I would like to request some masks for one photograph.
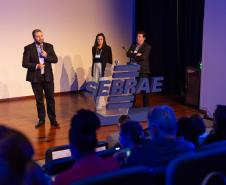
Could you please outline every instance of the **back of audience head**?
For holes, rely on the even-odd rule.
[[[197,147],[199,146],[199,136],[203,134],[205,131],[205,126],[202,118],[198,115],[194,115],[189,118],[190,117],[182,117],[178,120],[178,124],[177,135],[178,137],[182,137],[187,140],[190,141]]]
[[[75,157],[80,158],[87,155],[94,153],[97,145],[97,141],[96,132],[97,130],[100,126],[100,121],[97,115],[93,112],[89,110],[85,110],[83,109],[81,110],[80,110],[72,117],[71,122],[71,126],[69,132],[69,140],[71,148],[72,153]]]
[[[151,134],[152,139],[165,138],[175,138],[176,136],[177,126],[177,122],[175,114],[172,108],[166,105],[161,105],[163,106],[157,106],[152,109],[148,114],[148,121],[149,127]]]
[[[119,121],[119,126],[118,124],[119,128],[125,123],[131,120],[131,118],[127,115],[121,115],[119,118],[118,123]]]
[[[18,182],[22,181],[25,171],[27,165],[32,159],[34,152],[33,148],[31,144],[27,138],[21,133],[18,131],[2,126],[0,126],[0,149],[1,147],[0,154],[0,159],[3,161],[8,165],[10,170],[13,177],[11,180],[14,181],[14,180],[18,181],[17,184],[21,184]]]
[[[138,123],[140,122],[132,121],[128,121],[122,125],[120,131],[120,143],[123,148],[133,148],[133,147],[138,145],[141,144],[144,139],[144,134],[142,126]]]
[[[192,122],[193,123],[194,123],[197,135],[199,135],[199,136],[205,133],[206,130],[205,125],[203,118],[199,115],[197,114],[195,114],[190,117]]]
[[[219,139],[226,139],[226,105],[218,105],[214,113],[214,129],[216,134],[218,135]]]

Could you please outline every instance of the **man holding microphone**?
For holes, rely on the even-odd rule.
[[[47,104],[47,113],[52,127],[58,128],[59,125],[56,119],[55,109],[54,90],[54,82],[52,68],[51,64],[59,62],[53,48],[53,45],[44,42],[44,38],[43,33],[40,29],[35,29],[32,33],[33,38],[34,42],[24,47],[23,59],[22,66],[27,69],[27,75],[26,80],[30,82],[36,99],[36,103],[39,121],[35,126],[35,128],[39,128],[41,126],[45,124],[45,119],[46,113],[44,103],[44,92]]]

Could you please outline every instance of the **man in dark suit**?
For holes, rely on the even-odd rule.
[[[57,63],[58,60],[53,48],[53,45],[44,42],[43,32],[39,29],[35,29],[32,33],[33,39],[34,39],[34,43],[27,45],[24,49],[22,66],[27,69],[27,75],[26,80],[30,82],[36,99],[36,103],[37,107],[39,121],[35,126],[35,128],[39,128],[41,126],[45,124],[45,117],[46,113],[44,103],[44,97],[43,90],[46,98],[47,106],[47,111],[51,126],[56,127],[60,127],[56,119],[55,109],[54,90],[54,82],[52,68],[51,63]]]
[[[128,58],[129,56],[131,64],[132,62],[140,64],[140,71],[139,78],[149,78],[150,74],[150,63],[149,59],[150,55],[151,47],[148,43],[145,42],[146,38],[146,33],[142,31],[139,31],[137,34],[136,43],[132,44],[127,52],[127,56]],[[148,106],[149,104],[149,94],[142,94],[143,104],[143,106]]]

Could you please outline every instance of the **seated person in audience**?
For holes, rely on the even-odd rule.
[[[214,113],[214,115],[213,130],[210,132],[205,141],[205,144],[207,144],[219,141],[226,140],[226,105],[218,105]]]
[[[204,140],[205,140],[208,134],[206,131],[206,128],[204,120],[200,115],[196,114],[195,114],[190,117],[192,122],[193,124],[194,122],[196,132],[198,136],[198,145],[199,147],[204,144]]]
[[[34,162],[32,162],[32,161],[28,163],[26,167],[24,178],[22,185],[49,185],[53,182],[51,182],[51,178],[46,174],[43,173],[42,169],[39,165]]]
[[[202,119],[199,115],[194,115],[189,118],[187,117],[183,117],[178,120],[178,122],[177,137],[180,137],[186,140],[191,142],[197,147],[201,146],[200,145],[199,141],[199,137],[204,133],[205,133],[205,127],[204,123]]]
[[[5,163],[4,164],[8,166],[6,169],[7,173],[4,177],[0,179],[1,180],[0,184],[21,185],[28,185],[25,180],[25,177],[28,172],[30,173],[30,172],[27,168],[30,163],[33,163],[32,158],[34,151],[32,146],[28,139],[22,134],[14,129],[10,129],[6,127],[2,126],[0,126],[0,161]],[[41,185],[47,185],[48,181],[45,177],[42,171],[40,171],[39,176],[41,179],[42,183],[37,183],[37,182],[34,184]],[[33,177],[37,176],[34,172]],[[2,172],[1,175],[3,175]]]
[[[55,185],[68,185],[75,181],[83,179],[87,177],[94,176],[102,173],[107,172],[114,170],[119,169],[119,164],[115,158],[111,157],[102,159],[96,155],[95,150],[97,143],[97,139],[96,132],[100,125],[100,120],[94,112],[87,110],[79,110],[73,117],[71,121],[71,126],[69,132],[69,141],[72,154],[76,161],[73,167],[57,176],[55,180]]]
[[[142,145],[138,147],[134,147],[131,151],[131,153],[127,160],[127,166],[135,166],[142,165],[152,167],[164,167],[171,161],[181,155],[189,152],[193,152],[195,150],[195,146],[191,142],[184,140],[177,139],[176,134],[177,128],[177,124],[176,117],[174,111],[170,107],[166,106],[156,106],[148,115],[148,119],[149,127],[151,134],[152,139],[145,141]]]
[[[113,148],[120,147],[119,140],[119,134],[121,126],[128,121],[131,120],[129,116],[127,115],[124,115],[120,116],[117,127],[118,127],[118,131],[117,131],[111,135],[107,137],[107,140],[106,138],[108,145],[109,148]]]
[[[126,163],[127,157],[129,157],[132,149],[136,147],[140,147],[143,143],[145,141],[144,132],[142,127],[139,123],[139,122],[132,121],[128,121],[121,126],[120,133],[120,144],[122,148],[120,151],[115,154],[114,155],[114,156],[119,162],[121,166],[125,165]]]
[[[121,128],[120,131],[120,143],[123,148],[129,148],[131,149],[135,147],[138,147],[143,144],[144,140],[145,140],[144,133],[143,129],[139,122],[133,121],[129,121],[125,123],[124,123]]]

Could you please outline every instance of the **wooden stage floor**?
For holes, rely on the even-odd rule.
[[[36,107],[34,98],[24,99],[12,101],[0,102],[0,123],[9,127],[14,128],[22,132],[29,138],[33,145],[35,150],[34,160],[40,160],[44,159],[45,152],[49,147],[61,145],[68,144],[68,131],[70,124],[70,120],[74,113],[78,110],[82,108],[87,109],[94,110],[94,104],[91,97],[86,97],[82,95],[78,94],[65,94],[61,95],[57,95],[55,98],[56,104],[56,109],[57,119],[61,126],[60,130],[51,128],[49,122],[48,118],[46,118],[46,125],[43,127],[36,130],[34,126],[38,119],[37,118]],[[159,94],[151,95],[151,99],[150,106],[156,105],[167,104],[173,107],[176,113],[177,117],[183,116],[187,115],[188,116],[198,112],[198,110],[185,106],[170,98]],[[111,125],[109,126],[103,126],[99,129],[98,134],[98,140],[106,140],[106,137],[111,134],[118,131],[116,125]],[[139,96],[138,98],[137,104],[139,107]],[[146,127],[146,123],[142,123],[143,126]]]

